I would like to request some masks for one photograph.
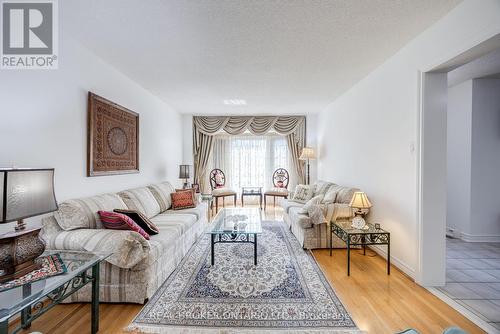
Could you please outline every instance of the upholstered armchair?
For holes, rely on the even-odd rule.
[[[234,206],[236,206],[237,197],[237,193],[233,190],[225,186],[226,181],[225,176],[222,170],[218,169],[213,169],[210,173],[210,184],[212,192],[212,196],[215,198],[216,213],[218,212],[219,198],[223,197],[223,208],[225,205],[225,197],[234,197]]]
[[[287,170],[283,168],[279,168],[274,171],[273,176],[273,188],[267,190],[264,194],[264,210],[266,209],[267,203],[267,196],[272,196],[274,201],[274,206],[276,206],[276,197],[287,198],[289,194],[288,190],[289,178],[289,174]]]

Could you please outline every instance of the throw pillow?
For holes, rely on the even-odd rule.
[[[294,201],[302,203],[305,203],[312,198],[313,194],[313,187],[308,185],[299,184],[296,187],[293,198]]]
[[[193,201],[196,202],[196,190],[193,188],[188,188],[184,189],[175,189],[176,192],[189,191],[191,192],[193,197]]]
[[[333,203],[335,202],[338,190],[338,188],[334,186],[331,186],[325,194],[323,198],[322,203],[329,204],[329,203]]]
[[[101,221],[103,226],[108,229],[121,230],[131,230],[137,232],[147,240],[151,239],[150,238],[149,234],[144,231],[139,225],[134,222],[131,218],[124,214],[106,211],[98,211]]]
[[[147,217],[142,213],[138,211],[133,210],[117,209],[112,210],[116,213],[120,213],[125,215],[132,219],[135,223],[141,227],[144,231],[150,235],[155,235],[159,233],[159,230],[157,226],[152,223],[148,217]]]
[[[172,204],[172,208],[175,210],[185,209],[190,208],[194,208],[195,206],[194,200],[193,196],[192,191],[188,190],[186,191],[181,191],[173,193],[171,193]]]
[[[313,206],[318,205],[320,204],[323,197],[322,195],[319,195],[312,198],[304,204],[305,205],[301,208],[300,213],[305,214],[306,214],[310,211]]]

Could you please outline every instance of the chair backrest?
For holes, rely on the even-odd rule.
[[[277,188],[287,188],[289,183],[289,174],[287,170],[283,168],[279,168],[274,171],[273,176],[273,186]]]
[[[210,185],[212,190],[217,188],[221,188],[225,186],[225,176],[222,170],[218,169],[213,169],[210,173]]]

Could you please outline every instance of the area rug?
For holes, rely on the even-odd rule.
[[[310,252],[303,250],[299,243],[283,222],[262,222],[263,232],[258,239],[258,266],[253,266],[253,244],[215,244],[215,266],[210,266],[210,235],[204,235],[190,250],[177,269],[164,283],[140,312],[126,330],[141,333],[307,333],[360,333],[349,314],[332,289]]]

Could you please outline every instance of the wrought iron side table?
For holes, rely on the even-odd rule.
[[[47,251],[43,255],[58,253],[68,269],[66,273],[30,283],[8,290],[0,292],[0,334],[7,334],[9,330],[9,319],[19,313],[21,313],[21,324],[13,329],[12,333],[17,333],[25,329],[30,328],[32,322],[56,305],[89,283],[92,285],[91,314],[91,334],[97,333],[99,328],[99,273],[100,263],[111,254],[94,254],[89,252],[69,251]]]
[[[342,220],[332,221],[330,224],[330,256],[332,256],[333,244],[333,235],[335,235],[345,242],[347,246],[347,275],[350,276],[350,251],[352,246],[362,246],[364,256],[366,253],[366,245],[387,245],[387,274],[390,275],[390,233],[380,228],[377,229],[373,224],[367,223],[368,229],[357,229],[351,226],[351,221],[346,219],[347,220]]]

